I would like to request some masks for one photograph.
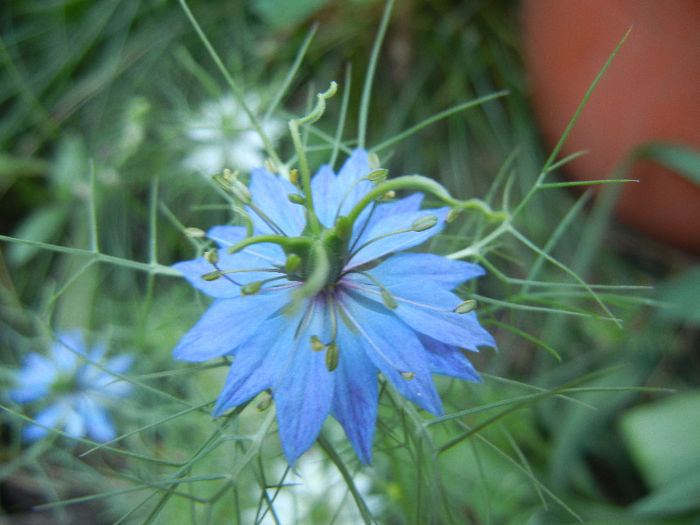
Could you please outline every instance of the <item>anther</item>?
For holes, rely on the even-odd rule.
[[[394,190],[390,190],[381,195],[378,200],[383,201],[390,200],[396,197],[396,193]]]
[[[323,343],[318,336],[314,335],[310,337],[310,346],[313,351],[316,352],[324,350],[327,347]]]
[[[461,211],[455,208],[451,208],[448,212],[445,220],[446,220],[447,224],[452,222],[456,219],[460,212]]]
[[[206,281],[213,281],[218,279],[223,276],[222,272],[219,270],[215,270],[202,275],[201,278]]]
[[[188,227],[184,229],[184,231],[185,235],[191,238],[204,238],[206,235],[204,231],[202,229],[194,227]]]
[[[337,345],[335,342],[331,342],[328,346],[326,352],[325,359],[325,363],[327,368],[330,373],[337,368],[339,356],[339,350]]]
[[[476,300],[470,299],[461,303],[455,308],[454,312],[461,314],[465,314],[470,312],[474,310],[477,306]]]
[[[274,174],[278,173],[278,168],[275,162],[272,158],[269,158],[265,159],[264,164],[263,164],[265,168],[269,173]]]
[[[369,173],[366,177],[367,179],[376,184],[381,183],[385,181],[387,177],[388,171],[387,169],[375,169]]]
[[[303,195],[297,194],[289,194],[288,196],[288,200],[293,203],[296,204],[304,204],[306,203],[306,199]]]
[[[384,304],[387,308],[391,310],[395,310],[398,306],[398,305],[395,299],[392,295],[386,288],[381,288],[381,294],[382,300]]]
[[[241,294],[245,296],[254,295],[258,293],[262,287],[263,283],[262,281],[253,281],[246,284],[241,287]]]
[[[219,259],[217,250],[209,250],[204,253],[204,257],[206,261],[213,265],[217,264]]]
[[[437,224],[438,220],[435,215],[426,215],[416,220],[411,227],[411,231],[419,232],[427,230],[431,228]]]
[[[294,185],[296,186],[298,184],[299,180],[299,172],[297,168],[290,170],[289,177],[290,182]]]
[[[404,372],[400,372],[401,376],[406,380],[410,380],[409,381],[415,378],[415,373],[414,373],[410,371],[402,371]]]
[[[273,398],[268,392],[266,392],[263,399],[257,404],[257,409],[262,412],[268,409],[272,402]]]
[[[380,161],[378,156],[375,152],[370,152],[368,155],[368,162],[369,166],[373,169],[378,169],[380,165]]]

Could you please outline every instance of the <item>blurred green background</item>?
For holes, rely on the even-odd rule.
[[[478,259],[491,271],[478,285],[482,321],[496,337],[500,351],[485,350],[474,360],[485,379],[480,386],[439,379],[447,413],[474,411],[434,425],[387,393],[382,397],[374,466],[366,471],[372,512],[378,523],[570,523],[700,523],[700,313],[698,257],[646,238],[614,221],[604,199],[594,202],[567,187],[540,191],[517,219],[518,231],[591,282],[604,300],[625,328],[610,322],[582,289],[568,286],[567,275],[512,238],[501,238]],[[182,227],[206,228],[231,221],[231,208],[208,179],[213,173],[194,170],[186,160],[198,146],[191,130],[208,102],[226,99],[230,90],[178,2],[165,0],[14,0],[0,3],[0,233],[5,236],[89,250],[97,237],[99,252],[124,259],[168,265],[193,256],[199,243],[182,235]],[[528,79],[523,67],[518,1],[422,2],[407,0],[395,4],[379,59],[369,113],[367,143],[371,147],[454,105],[504,89],[509,95],[438,121],[379,153],[393,175],[418,172],[438,179],[459,198],[490,197],[497,208],[506,193],[514,207],[533,185],[550,151],[542,142],[529,102]],[[170,350],[201,313],[204,301],[177,279],[28,244],[0,243],[0,342],[4,387],[24,354],[46,344],[47,327],[83,326],[109,341],[115,352],[136,354],[134,381],[147,385],[116,411],[125,432],[147,427],[115,446],[176,463],[190,457],[214,425],[206,411],[194,411],[176,421],[159,422],[186,407],[214,399],[222,382],[221,370],[172,362]],[[266,473],[281,461],[275,437],[268,439],[261,458],[237,472],[233,492],[218,493],[213,479],[187,490],[154,482],[177,478],[171,467],[104,451],[78,460],[71,449],[52,444],[23,447],[17,437],[22,420],[3,411],[0,456],[0,523],[84,523],[86,512],[95,523],[144,523],[253,523],[246,509],[266,506]],[[312,95],[335,80],[342,88],[309,138],[310,146],[324,144],[323,135],[334,137],[345,93],[348,97],[344,137],[355,137],[364,77],[385,3],[372,0],[211,2],[192,0],[190,8],[234,79],[262,114],[276,98],[298,56],[302,58],[274,115],[279,122],[304,112]],[[450,228],[434,247],[441,253],[459,250],[482,237],[487,224],[469,217],[463,225]],[[224,468],[227,451],[218,450],[187,471],[187,475]],[[298,523],[330,523],[334,516],[319,499]],[[97,493],[107,495],[32,512],[33,506]],[[341,437],[334,439],[351,473],[361,471]],[[281,158],[292,155],[290,138],[276,131]],[[312,165],[327,161],[327,151],[320,147]],[[592,389],[557,396],[560,387]],[[361,512],[335,522],[362,522]],[[280,523],[295,523],[293,516],[278,515]],[[255,431],[245,419],[237,431]]]

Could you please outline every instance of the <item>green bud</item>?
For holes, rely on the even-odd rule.
[[[401,376],[406,380],[411,380],[415,378],[415,373],[408,371],[403,371],[405,372],[401,372]]]
[[[326,352],[325,359],[325,363],[327,368],[330,373],[337,368],[339,356],[339,350],[337,345],[335,342],[331,342],[328,346]]]
[[[294,273],[299,267],[302,261],[301,257],[297,254],[291,253],[287,257],[285,264],[285,271],[289,274]]]
[[[201,275],[203,276],[200,277],[206,281],[213,281],[219,279],[223,275],[221,271],[217,270]]]
[[[321,351],[325,349],[327,347],[323,343],[318,336],[314,335],[310,337],[310,343],[311,349],[315,352]]]
[[[419,232],[424,231],[429,229],[436,225],[438,221],[437,217],[433,215],[428,215],[420,218],[415,221],[411,227],[412,231]]]
[[[388,171],[387,169],[375,169],[366,176],[367,179],[374,183],[380,183],[385,181],[387,177]]]
[[[194,227],[188,227],[184,229],[184,231],[185,235],[191,238],[201,238],[205,237],[205,233],[202,229]]]
[[[461,303],[455,308],[454,312],[461,314],[465,314],[470,312],[474,310],[477,306],[476,300],[471,299],[465,301]]]
[[[296,204],[305,204],[306,200],[304,196],[299,194],[289,194],[288,196],[288,200],[293,203]]]
[[[395,310],[398,306],[398,305],[395,299],[387,289],[383,288],[381,292],[382,301],[387,308],[391,310]]]
[[[204,257],[206,261],[213,265],[217,264],[219,259],[217,250],[209,250],[204,253]]]
[[[257,294],[261,289],[263,284],[262,281],[254,281],[241,286],[241,294],[245,296]]]

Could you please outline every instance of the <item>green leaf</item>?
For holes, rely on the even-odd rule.
[[[700,471],[700,390],[687,394],[683,394],[632,409],[625,414],[621,422],[621,430],[630,452],[644,477],[651,487],[665,491],[669,489],[668,485]]]
[[[696,325],[700,325],[700,291],[700,265],[681,274],[665,281],[657,287],[657,297],[662,305],[658,312],[658,317],[665,320],[685,322]]]

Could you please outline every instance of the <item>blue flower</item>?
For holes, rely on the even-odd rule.
[[[284,454],[291,465],[312,445],[329,413],[341,424],[362,462],[369,463],[377,413],[379,371],[403,396],[434,415],[442,414],[442,404],[430,374],[436,373],[476,382],[480,378],[461,349],[476,351],[478,346],[495,346],[492,336],[480,326],[469,305],[451,291],[462,283],[485,272],[477,265],[426,253],[399,253],[423,243],[443,229],[449,208],[421,209],[422,195],[416,194],[390,202],[374,194],[383,170],[372,170],[365,150],[355,150],[336,176],[330,167],[322,166],[310,181],[313,207],[299,205],[305,198],[294,184],[261,168],[252,171],[248,192],[240,188],[234,190],[248,205],[255,236],[246,238],[246,227],[217,225],[206,234],[220,247],[200,258],[174,265],[193,286],[216,300],[173,350],[176,359],[198,362],[224,356],[234,356],[229,373],[213,411],[215,417],[269,389],[275,401],[280,438]]]
[[[71,437],[80,438],[86,435],[95,441],[103,442],[115,438],[115,432],[112,422],[103,405],[106,399],[124,397],[130,392],[131,385],[117,379],[111,374],[83,360],[80,355],[114,373],[123,374],[130,366],[133,358],[123,355],[103,360],[107,348],[103,345],[98,345],[87,351],[82,333],[78,330],[56,334],[59,341],[52,344],[48,358],[33,352],[26,356],[22,368],[18,371],[15,379],[16,387],[9,391],[10,396],[15,402],[23,404],[45,399],[50,404],[36,415],[35,421],[46,428],[59,427]],[[35,441],[48,433],[48,429],[35,425],[28,425],[23,430],[23,438],[27,441]]]

